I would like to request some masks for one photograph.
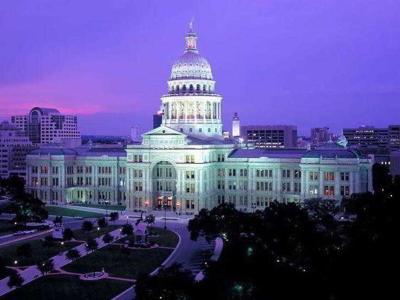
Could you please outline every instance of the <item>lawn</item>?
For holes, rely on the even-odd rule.
[[[47,247],[43,246],[41,238],[36,240],[26,241],[22,241],[18,242],[6,247],[0,248],[0,256],[3,260],[6,265],[13,266],[16,259],[18,262],[18,266],[24,266],[33,265],[44,261],[56,255],[61,252],[72,248],[80,244],[79,242],[74,242],[72,241],[68,242],[64,242],[64,246],[59,242],[55,242],[53,246],[49,246]],[[26,243],[30,244],[32,249],[32,253],[29,257],[17,256],[17,247]]]
[[[169,230],[165,230],[161,228],[153,227],[152,226],[151,231],[152,232],[159,236],[150,237],[149,235],[148,240],[153,242],[157,244],[162,247],[168,247],[175,248],[178,242],[178,236],[173,232]],[[134,236],[129,236],[119,240],[120,244],[127,240],[131,240],[134,241]]]
[[[115,245],[111,245],[94,252],[67,265],[63,269],[72,272],[84,273],[102,270],[103,267],[110,275],[129,278],[137,278],[140,273],[148,274],[154,270],[163,263],[164,260],[169,256],[172,251],[171,249],[161,249],[157,248],[153,249],[125,249],[122,251],[123,246]]]
[[[70,205],[85,207],[93,208],[97,208],[112,211],[124,211],[126,208],[126,206],[118,205],[110,205],[92,204],[72,204]]]
[[[15,228],[14,224],[10,223],[10,221],[6,221],[2,220],[0,222],[0,235],[5,235],[10,234],[14,232],[15,232]]]
[[[160,228],[154,227],[152,227],[150,232],[158,234],[158,237],[148,237],[149,241],[153,241],[154,242],[160,246],[167,247],[176,247],[176,246],[178,242],[178,236],[173,232],[169,230],[165,230]]]
[[[84,300],[90,300],[111,299],[123,291],[132,286],[132,283],[106,279],[95,281],[83,281],[74,276],[60,275],[52,275],[50,276],[42,277],[4,296],[3,299],[24,299],[37,300],[56,299],[61,300],[65,299]]]
[[[121,228],[121,226],[113,225],[108,225],[107,227],[101,228],[98,231],[97,228],[97,224],[94,223],[94,229],[90,231],[85,231],[81,229],[77,230],[74,230],[74,236],[76,240],[83,240],[87,241],[90,238],[95,238],[104,234],[110,232],[119,228]]]
[[[103,214],[94,212],[90,212],[72,209],[62,207],[50,206],[46,206],[46,210],[48,211],[49,215],[64,216],[73,217],[94,218],[102,217],[105,215]]]

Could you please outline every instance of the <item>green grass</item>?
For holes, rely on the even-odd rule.
[[[118,205],[110,205],[92,204],[74,204],[72,203],[71,205],[84,207],[95,208],[103,209],[111,211],[124,211],[126,208],[126,206]]]
[[[173,232],[169,230],[165,230],[160,228],[153,227],[150,231],[159,235],[158,237],[148,237],[149,241],[153,241],[154,242],[160,246],[167,247],[176,247],[176,246],[178,242],[178,236]]]
[[[108,225],[107,227],[101,228],[98,231],[97,228],[97,224],[94,224],[94,229],[90,231],[85,231],[81,229],[77,230],[74,230],[74,238],[77,240],[83,240],[87,241],[90,238],[95,238],[104,234],[115,230],[119,228],[121,228],[121,226],[113,225]]]
[[[10,266],[14,265],[14,261],[17,260],[18,262],[18,266],[24,266],[33,265],[44,261],[56,255],[61,252],[72,248],[80,244],[79,242],[64,242],[64,245],[61,245],[60,242],[55,242],[54,246],[47,247],[43,246],[40,238],[35,240],[27,241],[22,241],[18,242],[6,247],[0,248],[0,255],[6,265]],[[17,256],[16,252],[17,247],[26,243],[30,243],[32,250],[32,256],[28,257]]]
[[[61,300],[65,299],[84,300],[92,300],[111,299],[123,291],[132,286],[132,283],[106,279],[95,281],[83,281],[74,276],[60,275],[53,275],[40,278],[4,296],[4,299],[18,299],[41,300],[45,300],[56,299]]]
[[[17,230],[15,230],[15,225],[9,222],[10,221],[5,221],[1,220],[0,223],[0,235],[5,235],[13,233]]]
[[[63,269],[73,272],[84,273],[103,270],[101,269],[104,268],[106,272],[114,276],[130,278],[137,278],[140,273],[148,274],[158,267],[170,254],[173,251],[169,249],[136,249],[132,250],[126,249],[127,253],[121,251],[122,247],[117,245],[111,245],[94,252],[71,263],[65,266]]]
[[[105,215],[103,214],[94,212],[90,212],[73,209],[65,208],[64,207],[46,206],[46,210],[48,211],[49,215],[64,216],[73,217],[94,218],[102,217]]]
[[[152,226],[151,231],[154,233],[158,235],[159,236],[154,237],[148,236],[148,241],[154,242],[160,246],[164,247],[168,247],[175,248],[178,242],[178,236],[173,232],[169,230],[165,230],[161,228],[153,227]],[[125,237],[122,239],[118,241],[123,244],[126,240],[133,241],[134,241],[134,236],[128,236],[130,237]]]

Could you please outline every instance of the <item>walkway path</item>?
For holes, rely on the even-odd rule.
[[[24,280],[23,285],[27,284],[34,280],[43,276],[39,270],[36,265],[27,268],[19,273]],[[55,269],[59,269],[68,264],[72,261],[65,256],[68,251],[62,253],[51,258],[53,260]],[[7,284],[9,280],[9,277],[0,280],[0,296],[1,296],[15,289],[16,288],[9,288]],[[87,251],[84,243],[73,248],[79,251],[81,257],[85,256],[93,252],[91,251]],[[125,236],[121,234],[120,228],[108,233],[114,237],[114,240],[123,238]],[[98,245],[98,249],[102,248],[110,244],[103,243],[102,236],[95,239]]]

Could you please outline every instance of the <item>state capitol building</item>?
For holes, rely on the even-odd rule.
[[[257,149],[234,139],[224,138],[222,134],[222,95],[218,94],[210,65],[206,59],[200,55],[197,46],[197,36],[191,27],[185,37],[185,51],[172,66],[167,93],[161,97],[163,116],[162,125],[144,134],[141,144],[132,144],[124,148],[85,146],[66,148],[43,147],[33,151],[27,158],[27,172],[26,181],[27,189],[46,203],[70,203],[117,204],[126,205],[127,210],[154,210],[166,205],[169,210],[185,213],[195,213],[204,208],[212,208],[224,202],[233,202],[238,210],[249,211],[265,208],[272,201],[297,202],[310,198],[319,198],[340,200],[354,193],[372,191],[372,160],[356,151],[337,146],[312,150],[300,149]]]

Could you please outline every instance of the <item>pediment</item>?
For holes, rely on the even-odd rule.
[[[143,134],[143,138],[142,145],[149,146],[153,148],[172,148],[178,146],[187,145],[187,135],[168,127],[162,125],[161,126]]]

